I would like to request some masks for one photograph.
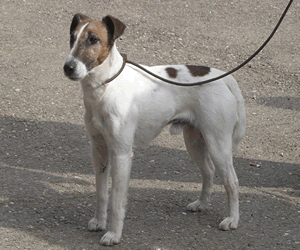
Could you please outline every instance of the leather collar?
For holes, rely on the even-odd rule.
[[[125,67],[127,60],[127,55],[125,54],[121,54],[121,55],[123,58],[123,62],[122,66],[118,72],[112,77],[104,81],[101,85],[101,86],[106,84],[112,81],[118,77],[121,73]]]

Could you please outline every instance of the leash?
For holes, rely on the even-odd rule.
[[[231,70],[217,77],[202,81],[193,83],[181,83],[169,80],[162,77],[153,73],[140,65],[127,59],[127,58],[126,54],[121,54],[123,58],[123,64],[121,68],[117,74],[113,77],[105,81],[103,84],[105,84],[113,80],[121,73],[125,66],[126,62],[135,66],[139,68],[152,76],[170,84],[176,85],[179,86],[195,86],[204,84],[218,80],[227,76],[235,72],[244,66],[252,60],[268,43],[274,35],[279,27],[285,16],[291,5],[293,1],[294,0],[290,0],[290,1],[278,22],[274,29],[265,42],[260,46],[258,50],[245,61],[238,66]]]

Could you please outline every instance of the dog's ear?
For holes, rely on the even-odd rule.
[[[113,17],[109,15],[108,15],[102,19],[102,21],[105,25],[107,29],[109,37],[109,45],[111,45],[112,46],[115,40],[122,35],[126,27],[126,25],[116,18]]]
[[[70,28],[70,35],[72,34],[80,22],[81,22],[87,19],[91,19],[90,18],[80,13],[78,13],[74,15]]]

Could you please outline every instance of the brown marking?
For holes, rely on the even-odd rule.
[[[166,72],[167,72],[170,78],[176,78],[177,77],[177,73],[178,73],[177,69],[171,67],[167,67],[169,68],[166,68]]]
[[[100,64],[108,57],[111,46],[108,45],[108,37],[106,29],[102,22],[93,20],[87,20],[79,24],[75,31],[76,36],[81,27],[87,23],[89,24],[84,28],[81,34],[77,39],[77,45],[74,49],[73,56],[77,58],[84,63],[89,71]]]
[[[70,35],[72,35],[72,34],[79,24],[81,22],[85,20],[90,19],[90,18],[80,13],[76,13],[78,14],[75,14],[72,20],[72,22],[70,28]]]
[[[190,65],[186,65],[186,66],[191,74],[192,76],[197,77],[204,76],[210,73],[210,68],[205,66],[198,66]]]
[[[116,18],[115,18],[112,16],[108,15],[102,19],[102,23],[105,24],[108,32],[109,40],[109,42],[112,46],[116,39],[122,35],[126,27],[126,25]]]
[[[125,28],[125,25],[120,28],[122,22],[112,17],[109,17],[109,20],[114,19],[110,27],[107,27],[106,23],[102,21],[93,20],[85,16],[80,14],[76,14],[73,19],[70,30],[71,32],[71,39],[75,37],[78,41],[77,40],[77,45],[74,49],[73,56],[77,58],[86,65],[88,71],[92,70],[93,68],[102,64],[104,60],[108,57],[110,50],[113,45],[114,40],[122,34]],[[87,22],[88,24],[84,29],[78,39],[77,36],[79,31]],[[119,28],[113,28],[114,23],[118,24]],[[113,29],[114,34],[108,29]],[[110,36],[113,35],[113,38]]]

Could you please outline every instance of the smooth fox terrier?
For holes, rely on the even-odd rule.
[[[109,174],[112,169],[112,210],[107,232],[99,242],[104,245],[112,245],[120,243],[124,221],[127,197],[133,154],[133,147],[146,145],[158,136],[164,127],[170,123],[170,134],[180,134],[183,130],[185,145],[190,156],[200,168],[203,179],[203,187],[199,198],[187,206],[187,210],[194,211],[204,210],[208,206],[213,183],[214,172],[216,168],[224,183],[228,198],[228,216],[220,223],[219,228],[223,230],[236,229],[239,220],[238,181],[234,168],[232,152],[237,148],[245,133],[245,111],[243,98],[239,86],[231,75],[211,83],[193,87],[180,87],[171,85],[146,74],[135,66],[126,64],[123,71],[113,80],[106,84],[107,79],[114,77],[120,70],[124,61],[115,44],[115,40],[123,34],[126,26],[119,20],[109,15],[98,21],[81,14],[76,14],[73,18],[70,29],[70,51],[64,66],[65,75],[72,80],[80,80],[82,85],[85,109],[85,123],[92,145],[92,155],[96,177],[96,193],[97,201],[95,215],[89,222],[88,227],[90,231],[106,230],[109,182]],[[147,69],[165,78],[180,82],[194,82],[204,80],[221,75],[222,71],[216,69],[200,66],[180,65],[146,67]]]

